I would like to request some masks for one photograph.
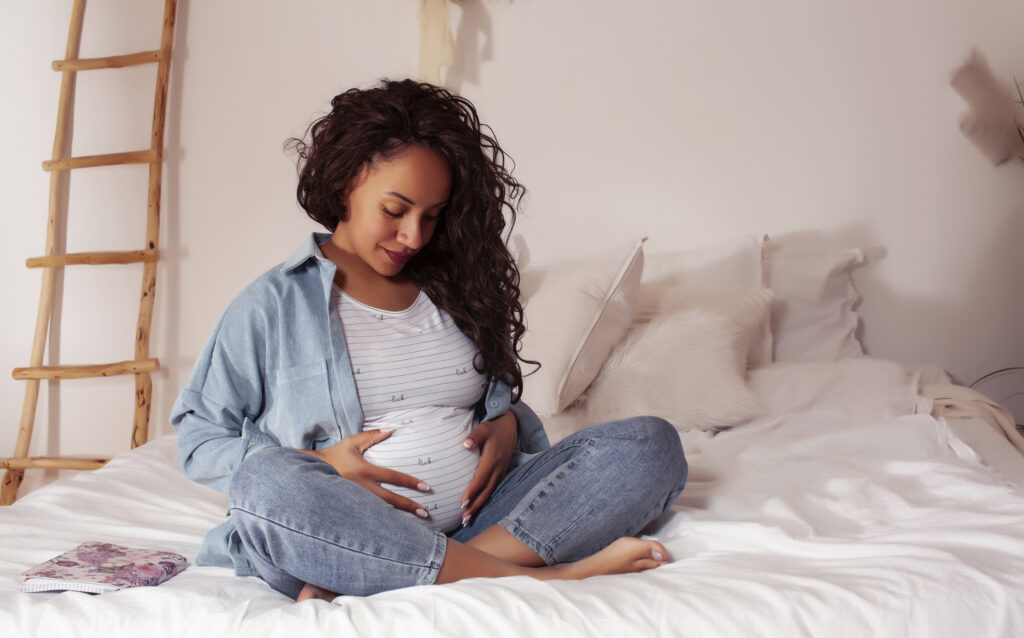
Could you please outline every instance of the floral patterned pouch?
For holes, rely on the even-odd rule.
[[[86,542],[73,549],[24,572],[22,592],[34,592],[68,590],[96,593],[104,593],[130,587],[157,585],[184,570],[187,565],[187,558],[175,553],[133,548],[103,542]]]

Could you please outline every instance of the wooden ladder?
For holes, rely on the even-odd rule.
[[[43,162],[43,169],[50,172],[49,205],[45,256],[27,259],[28,268],[43,268],[42,286],[32,349],[30,366],[13,370],[13,378],[28,381],[13,458],[0,459],[0,465],[5,471],[0,489],[0,505],[9,505],[15,500],[26,469],[37,468],[75,469],[96,469],[106,463],[107,459],[87,459],[68,457],[28,457],[41,380],[74,379],[129,374],[135,375],[135,409],[131,444],[133,448],[147,442],[152,389],[151,373],[159,368],[159,362],[149,354],[149,339],[152,320],[158,253],[163,145],[167,93],[177,0],[165,0],[160,48],[156,50],[101,58],[83,59],[78,58],[86,0],[74,0],[65,57],[52,63],[52,69],[62,73],[56,129],[51,160]],[[132,264],[142,262],[143,277],[136,335],[134,360],[94,365],[42,366],[55,296],[55,269],[73,265]],[[74,169],[140,163],[149,165],[148,200],[145,247],[135,251],[56,254],[59,224],[66,205],[65,171]],[[77,71],[109,69],[151,63],[158,64],[150,146],[147,150],[76,157],[70,157],[69,131],[72,118],[74,85]]]

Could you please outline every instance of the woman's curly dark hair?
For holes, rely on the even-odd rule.
[[[298,202],[311,218],[333,232],[347,217],[344,198],[350,186],[371,163],[388,160],[414,144],[432,149],[446,159],[452,179],[450,196],[429,242],[407,264],[402,272],[452,317],[461,330],[475,342],[482,356],[477,369],[493,374],[511,387],[514,402],[519,400],[523,383],[519,361],[536,364],[518,356],[525,327],[519,289],[519,271],[505,244],[506,212],[509,230],[514,224],[525,189],[513,176],[505,161],[514,164],[501,148],[489,126],[481,123],[474,107],[468,100],[437,86],[411,81],[383,81],[377,88],[349,90],[334,97],[331,112],[310,124],[306,141],[293,139],[288,142],[299,154]]]

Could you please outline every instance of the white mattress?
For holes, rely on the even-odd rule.
[[[1024,628],[1024,493],[1006,472],[993,471],[944,421],[913,412],[913,378],[867,362],[833,370],[830,376],[806,367],[775,367],[756,372],[750,386],[767,399],[769,416],[717,436],[696,432],[683,435],[690,466],[689,484],[671,511],[648,530],[672,552],[672,563],[642,574],[599,577],[577,582],[506,578],[404,589],[364,598],[342,596],[333,602],[292,603],[255,578],[237,578],[227,569],[192,566],[163,585],[94,596],[80,593],[20,594],[19,572],[90,539],[179,552],[194,560],[205,532],[223,519],[226,497],[185,480],[176,466],[174,437],[165,437],[116,458],[100,471],[85,472],[28,494],[11,508],[0,508],[0,626],[10,636],[268,636],[325,634],[371,636],[889,636],[1010,636]]]

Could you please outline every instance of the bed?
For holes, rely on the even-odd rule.
[[[228,569],[193,565],[161,585],[98,595],[75,592],[20,594],[20,572],[84,541],[98,540],[181,553],[194,562],[205,532],[223,520],[227,497],[182,477],[172,434],[115,457],[107,466],[41,487],[0,512],[0,625],[8,636],[263,636],[300,635],[417,636],[1011,636],[1024,629],[1024,443],[1005,410],[978,394],[952,384],[942,371],[866,356],[857,340],[856,293],[849,276],[864,259],[859,249],[789,250],[755,235],[684,253],[652,251],[641,240],[590,261],[534,264],[520,247],[529,334],[523,351],[546,365],[528,379],[524,399],[542,415],[553,442],[594,420],[641,411],[667,417],[680,432],[690,467],[688,486],[670,510],[643,532],[665,543],[672,562],[649,572],[568,582],[515,577],[411,588],[375,595],[295,604],[255,578],[238,578]]]

